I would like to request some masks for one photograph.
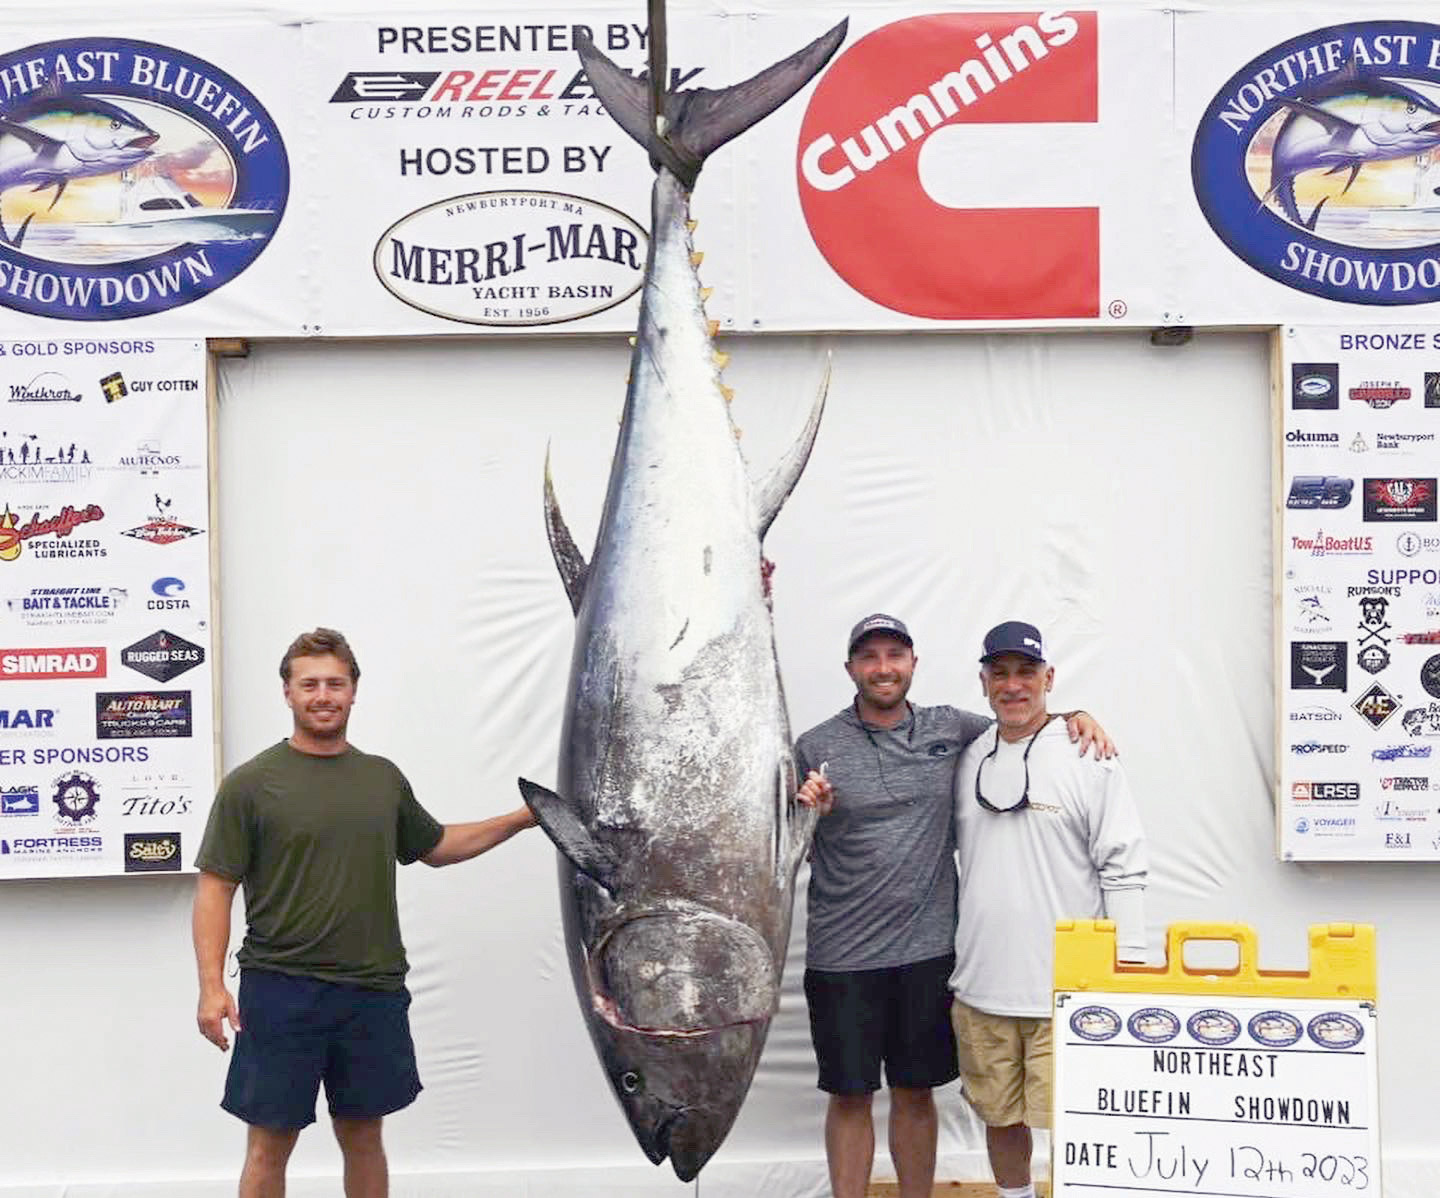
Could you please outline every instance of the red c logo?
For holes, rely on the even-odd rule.
[[[1098,41],[1096,13],[1038,13],[950,13],[910,18],[882,27],[851,46],[819,81],[801,128],[797,169],[802,208],[816,245],[835,271],[855,290],[887,308],[915,316],[956,320],[1096,317],[1099,313],[1099,208],[951,208],[938,205],[920,182],[920,148],[934,128],[959,124],[1097,123],[1098,117]],[[1036,161],[1035,175],[1063,180],[1063,163]]]

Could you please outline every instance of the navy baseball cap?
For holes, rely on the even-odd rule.
[[[1008,621],[991,629],[984,638],[984,652],[979,661],[986,663],[1004,653],[1015,653],[1039,662],[1045,661],[1042,637],[1038,629],[1030,624],[1018,621]]]
[[[894,617],[881,613],[877,613],[866,617],[856,624],[850,633],[847,654],[852,654],[859,643],[872,633],[881,633],[896,637],[913,649],[913,640],[905,624]]]

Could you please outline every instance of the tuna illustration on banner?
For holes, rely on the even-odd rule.
[[[171,47],[127,39],[83,38],[32,45],[0,56],[0,306],[35,315],[68,320],[118,320],[166,311],[210,294],[246,269],[266,247],[282,216],[288,193],[288,161],[279,130],[255,95],[215,66]]]
[[[578,47],[584,67],[608,113],[650,153],[653,167],[652,229],[625,408],[593,556],[587,564],[560,515],[546,466],[546,519],[551,547],[577,619],[555,792],[521,779],[524,798],[558,849],[562,914],[576,995],[602,1067],[643,1151],[656,1165],[669,1158],[678,1178],[694,1179],[728,1133],[744,1100],[777,1005],[790,927],[795,876],[813,833],[814,814],[795,802],[796,777],[761,554],[761,540],[802,472],[818,428],[824,387],[800,438],[763,484],[753,487],[738,448],[691,239],[690,194],[707,155],[776,109],[815,76],[844,39],[845,23],[744,83],[725,89],[665,90],[664,2],[651,0],[649,79],[631,77],[584,39]]]
[[[1295,290],[1341,302],[1375,305],[1422,304],[1440,299],[1440,26],[1406,21],[1376,21],[1333,26],[1303,34],[1262,53],[1235,73],[1212,99],[1196,131],[1192,153],[1192,180],[1199,207],[1219,238],[1253,269]]]

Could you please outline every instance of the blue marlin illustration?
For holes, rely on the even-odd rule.
[[[119,172],[149,157],[159,134],[119,106],[94,97],[73,94],[64,96],[37,95],[0,114],[0,195],[10,188],[30,184],[35,192],[53,186],[56,190],[49,208],[56,206],[70,180]],[[34,213],[27,216],[12,238],[0,223],[0,240],[13,247],[19,247]]]
[[[1348,191],[1362,167],[1369,163],[1396,160],[1418,155],[1440,146],[1440,109],[1430,98],[1399,80],[1384,78],[1359,79],[1349,68],[1340,77],[1300,98],[1282,98],[1278,102],[1289,111],[1272,147],[1270,186],[1263,200],[1276,197],[1290,222],[1313,231],[1327,198],[1319,201],[1307,218],[1299,213],[1293,182],[1301,172],[1324,167],[1327,174],[1350,171],[1341,195]],[[1358,122],[1343,117],[1325,105],[1336,101],[1376,103],[1380,109],[1378,115]]]

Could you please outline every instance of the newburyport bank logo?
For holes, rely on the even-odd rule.
[[[1200,208],[1219,238],[1249,266],[1287,287],[1335,301],[1371,305],[1422,304],[1440,298],[1440,26],[1408,21],[1375,21],[1329,26],[1291,39],[1253,58],[1220,88],[1200,120],[1192,148],[1192,181]]]
[[[0,307],[65,320],[117,320],[166,311],[204,297],[239,274],[265,249],[283,214],[289,189],[288,159],[279,131],[259,100],[237,81],[206,61],[167,46],[120,38],[80,38],[32,45],[0,56],[0,114],[9,147],[0,162]]]

